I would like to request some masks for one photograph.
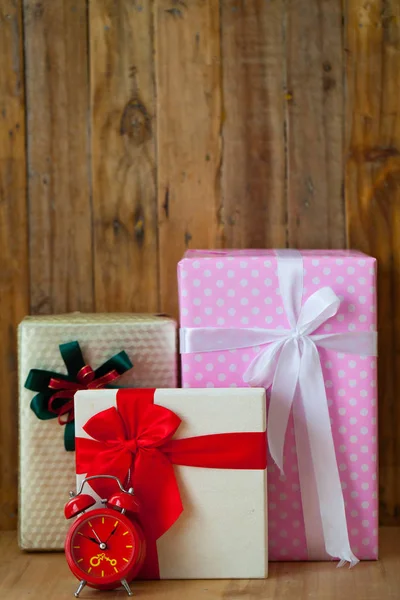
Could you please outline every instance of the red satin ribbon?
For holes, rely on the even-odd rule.
[[[117,393],[117,408],[113,407],[99,413],[90,418],[82,429],[94,439],[76,438],[76,463],[77,473],[91,475],[107,474],[117,476],[123,483],[133,485],[141,505],[140,519],[145,533],[147,544],[147,554],[145,564],[139,576],[144,579],[159,579],[159,572],[156,542],[175,522],[183,511],[182,503],[173,465],[226,469],[262,470],[266,468],[266,432],[249,432],[214,434],[182,439],[172,439],[181,422],[180,418],[167,408],[154,404],[154,390],[142,389],[120,389]],[[103,479],[91,483],[94,490],[104,499],[115,491],[114,485]]]
[[[120,377],[120,374],[115,370],[110,371],[101,377],[95,379],[95,373],[91,366],[86,365],[80,369],[77,375],[77,381],[72,382],[57,378],[51,378],[49,384],[49,389],[61,390],[50,396],[48,407],[49,411],[58,415],[58,423],[63,424],[68,423],[74,420],[74,395],[78,390],[91,389],[96,389],[104,387]],[[56,406],[55,403],[58,399],[66,399],[70,401],[60,406]],[[68,415],[64,419],[63,418],[64,415]]]

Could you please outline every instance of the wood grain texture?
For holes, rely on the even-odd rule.
[[[155,20],[158,132],[157,137],[160,291],[162,311],[177,316],[177,288],[176,265],[187,247],[200,248],[218,247],[222,244],[223,232],[220,197],[221,139],[221,71],[219,3],[213,0],[194,0],[190,2],[163,0],[155,0]]]
[[[16,326],[29,309],[27,231],[25,133],[24,106],[24,76],[21,3],[10,0],[0,0],[0,54],[1,58],[0,79],[0,249],[1,263],[0,286],[0,337],[2,341],[0,355],[0,376],[2,383],[0,429],[0,529],[16,528],[17,519],[17,401],[17,369]]]
[[[380,404],[380,468],[381,520],[388,524],[400,524],[400,407],[396,397],[400,367],[400,106],[400,0],[87,0],[0,0],[0,249],[2,258],[0,332],[4,341],[0,356],[3,391],[0,425],[0,529],[16,523],[16,388],[15,325],[29,309],[34,313],[55,313],[73,310],[164,311],[177,316],[176,264],[187,247],[356,247],[379,258]],[[24,100],[22,37],[24,41],[26,92]],[[26,184],[29,222],[26,209]]]
[[[289,246],[299,248],[341,248],[345,245],[343,183],[343,83],[342,4],[340,0],[288,0],[285,31],[287,54],[287,122]]]
[[[375,0],[367,3],[360,0],[348,0],[346,13],[347,93],[346,128],[346,194],[349,244],[378,258],[378,307],[380,370],[379,374],[380,454],[380,517],[384,524],[400,524],[400,408],[397,394],[400,383],[400,311],[400,114],[399,102],[400,92],[400,4],[398,0],[382,2]]]
[[[262,0],[221,0],[221,34],[223,81],[223,137],[222,198],[224,229],[224,242],[229,247],[285,247],[287,234],[286,220],[287,216],[285,170],[285,128],[284,117],[286,60],[283,34],[285,10],[285,0],[270,2]]]
[[[93,307],[93,272],[90,195],[88,163],[88,117],[87,28],[85,3],[79,1],[47,0],[40,2],[24,0],[26,74],[28,161],[29,176],[28,183],[31,294],[31,312],[36,313],[54,313],[75,310],[90,311]]]
[[[248,600],[334,600],[351,598],[355,600],[398,600],[400,585],[400,557],[399,544],[400,530],[396,528],[381,529],[381,561],[362,562],[353,569],[336,569],[332,562],[269,563],[269,578],[265,580],[190,580],[133,582],[132,587],[135,596],[143,600],[233,600],[237,598]],[[70,600],[79,583],[70,572],[63,553],[23,553],[18,550],[14,533],[8,532],[0,534],[0,597],[9,600],[41,600],[45,598],[52,600]],[[115,600],[127,597],[122,590],[102,592],[85,588],[81,598]]]
[[[156,194],[155,137],[155,105],[154,82],[152,2],[115,2],[111,0],[97,0],[90,3],[90,30],[92,159],[94,231],[95,287],[96,309],[100,311],[158,311],[157,201]]]

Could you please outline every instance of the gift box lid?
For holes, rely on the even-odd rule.
[[[222,249],[218,250],[198,249],[187,249],[184,254],[184,259],[198,258],[239,257],[253,257],[276,256],[276,249]],[[303,256],[344,258],[361,257],[371,258],[371,257],[360,251],[352,249],[303,249],[298,250]],[[281,258],[286,258],[283,254]]]
[[[26,316],[19,325],[19,327],[34,326],[42,325],[49,326],[53,325],[72,326],[81,325],[115,324],[137,323],[143,325],[147,324],[165,326],[165,323],[176,324],[172,318],[162,314],[128,313],[91,313],[74,312],[54,315],[42,315]]]

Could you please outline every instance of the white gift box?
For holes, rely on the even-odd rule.
[[[157,548],[160,579],[239,578],[265,578],[268,572],[267,535],[267,473],[265,469],[217,469],[175,465],[174,469],[184,507],[183,513],[167,532],[157,540]],[[261,389],[156,389],[154,396],[154,404],[162,405],[175,413],[182,421],[173,439],[187,438],[212,434],[250,432],[265,432],[266,426],[265,391]],[[117,408],[117,390],[80,391],[75,394],[75,413],[76,437],[91,439],[83,428],[86,422],[96,414],[112,407]],[[77,487],[83,480],[86,474],[77,474]],[[77,444],[77,461],[79,461],[79,448]],[[92,491],[93,495],[99,500],[98,496]]]

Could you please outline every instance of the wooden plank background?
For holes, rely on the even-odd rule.
[[[15,327],[24,315],[70,311],[162,311],[177,316],[176,263],[187,247],[355,247],[379,258],[380,395],[380,483],[382,523],[400,525],[400,395],[397,375],[400,365],[400,0],[0,0],[0,322],[0,372],[2,384],[0,427],[0,529],[16,527],[17,491],[17,411]]]

